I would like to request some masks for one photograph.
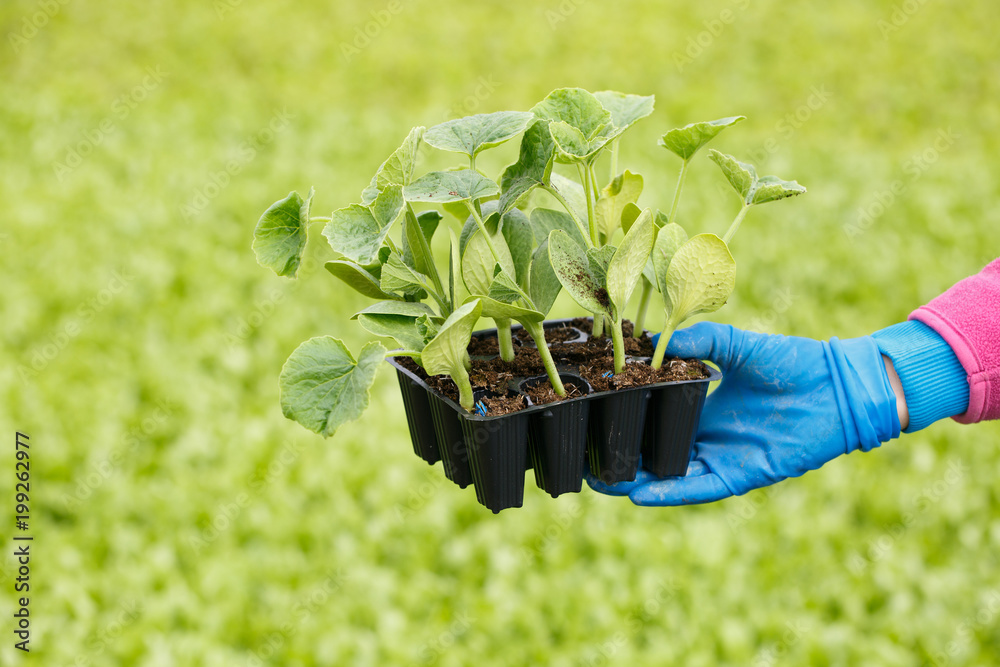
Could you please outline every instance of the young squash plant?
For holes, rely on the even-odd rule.
[[[416,127],[379,167],[357,202],[336,210],[328,217],[311,217],[313,189],[304,197],[294,191],[268,208],[256,224],[253,247],[259,263],[281,276],[296,278],[312,223],[325,222],[322,233],[338,257],[324,266],[338,280],[374,302],[352,317],[372,335],[393,338],[401,349],[388,353],[377,341],[365,345],[356,360],[342,342],[328,336],[310,339],[292,353],[279,376],[283,413],[326,437],[365,409],[379,359],[387,355],[412,357],[430,375],[445,374],[455,380],[462,408],[474,409],[467,348],[479,317],[494,319],[501,359],[511,361],[515,355],[511,327],[517,321],[533,339],[555,394],[566,395],[545,339],[543,323],[562,288],[594,317],[592,333],[596,338],[609,328],[614,350],[614,373],[622,373],[626,361],[622,328],[625,309],[634,291],[641,285],[640,303],[633,334],[639,337],[653,289],[662,294],[666,321],[652,364],[659,369],[671,332],[691,315],[718,310],[734,288],[735,265],[727,244],[752,206],[805,192],[800,185],[771,176],[759,177],[753,167],[714,150],[709,153],[741,198],[742,208],[723,239],[710,233],[688,237],[676,218],[689,161],[715,136],[744,118],[739,116],[688,125],[665,133],[659,143],[683,160],[669,213],[639,206],[644,177],[626,169],[618,172],[620,139],[630,127],[653,112],[654,97],[565,87],[554,91],[528,111],[501,111],[446,121],[430,128]],[[494,180],[476,164],[481,153],[521,135],[517,159]],[[423,145],[463,157],[452,169],[417,175],[418,155]],[[446,219],[439,208],[464,222],[458,234],[449,228],[447,243],[434,243]],[[609,169],[602,187],[597,174],[597,164],[606,156]],[[433,256],[434,245],[449,247],[444,262]],[[550,197],[562,210],[540,206],[537,197]]]

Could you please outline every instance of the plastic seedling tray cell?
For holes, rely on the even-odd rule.
[[[589,461],[591,472],[608,483],[634,480],[641,452],[644,467],[661,476],[684,474],[690,457],[699,418],[709,383],[722,377],[713,369],[709,378],[655,384],[612,391],[594,392],[572,364],[556,362],[563,382],[577,387],[583,395],[536,406],[524,391],[532,383],[547,381],[545,376],[513,376],[508,383],[508,392],[524,394],[528,407],[510,414],[491,416],[466,411],[457,402],[428,387],[420,378],[390,357],[389,363],[397,370],[415,451],[426,462],[433,458],[429,432],[433,429],[435,443],[447,477],[463,488],[474,483],[478,501],[493,512],[523,505],[524,472],[533,467],[537,485],[552,496],[581,491],[585,460]],[[545,322],[546,329],[569,326],[569,319]],[[496,329],[474,332],[477,338],[496,336]],[[423,410],[418,390],[423,392],[430,410]],[[648,363],[643,358],[633,358],[628,363]],[[586,341],[587,334],[582,332],[577,342]],[[482,391],[475,393],[476,402],[484,396]]]

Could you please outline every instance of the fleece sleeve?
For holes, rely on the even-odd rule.
[[[968,407],[964,412],[953,417],[962,424],[1000,418],[1000,259],[996,259],[977,274],[961,281],[926,305],[919,308],[910,315],[909,320],[923,323],[939,335],[949,346],[964,370],[969,389]]]

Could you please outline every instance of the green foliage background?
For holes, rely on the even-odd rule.
[[[654,143],[671,126],[734,114],[750,117],[712,145],[809,186],[809,195],[753,211],[733,245],[739,266],[738,291],[717,319],[740,326],[818,338],[858,336],[888,325],[998,255],[1000,70],[993,3],[861,1],[796,5],[768,0],[653,2],[400,0],[396,3],[105,2],[16,0],[0,5],[0,175],[3,331],[0,368],[4,517],[12,512],[13,431],[27,431],[32,444],[32,655],[12,649],[14,559],[4,518],[0,661],[5,665],[465,665],[838,665],[995,664],[1000,658],[1000,519],[998,426],[941,423],[866,455],[852,454],[800,479],[711,506],[655,510],[588,493],[551,500],[528,482],[524,508],[494,516],[412,455],[394,377],[382,370],[367,415],[326,441],[281,418],[276,378],[286,356],[307,337],[333,332],[357,352],[366,335],[345,317],[363,304],[317,267],[331,254],[315,227],[302,281],[280,279],[256,265],[249,245],[253,226],[265,207],[291,190],[317,187],[316,215],[357,200],[371,173],[412,127],[474,112],[529,108],[554,87],[577,86],[657,95],[656,113],[628,133],[621,163],[646,175],[643,205],[668,206],[679,162]],[[692,165],[679,220],[691,231],[724,231],[738,205],[714,165],[701,155]],[[514,159],[516,143],[482,156],[488,174]],[[374,35],[354,53],[344,51],[367,25]],[[563,294],[554,315],[576,310]],[[451,162],[427,152],[427,169]]]

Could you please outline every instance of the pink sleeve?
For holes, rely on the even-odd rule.
[[[953,418],[963,424],[1000,418],[1000,258],[992,262],[978,274],[960,281],[943,294],[911,313],[909,319],[922,322],[936,331],[952,349],[966,372],[970,388],[969,407],[965,413]]]

